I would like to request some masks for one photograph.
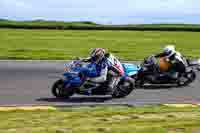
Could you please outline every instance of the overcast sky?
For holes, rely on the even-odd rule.
[[[106,24],[129,24],[152,23],[200,23],[200,0],[0,0],[0,18],[6,19],[19,20],[26,20],[43,19],[48,20],[71,21],[92,21],[97,23]]]

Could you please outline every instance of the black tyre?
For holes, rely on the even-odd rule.
[[[178,81],[178,86],[186,86],[193,82],[196,78],[196,73],[194,71],[190,71],[190,72],[185,73],[183,77],[181,77]],[[182,79],[183,79],[183,80],[182,81]]]
[[[144,80],[136,80],[135,83],[135,87],[138,88],[144,88]]]
[[[51,90],[53,95],[58,98],[68,98],[73,95],[73,91],[71,90],[72,91],[68,91],[64,90],[64,82],[61,78],[60,80],[57,80],[53,85]]]
[[[196,78],[196,73],[193,71],[189,71],[191,72],[186,73],[186,77],[188,80],[187,84],[188,82],[188,84],[193,82]]]
[[[198,71],[200,71],[200,64],[197,68]]]
[[[122,82],[119,82],[119,83],[115,91],[113,92],[112,97],[115,98],[122,98],[128,96],[133,90],[134,88],[135,90],[135,80],[131,78],[128,78],[128,79]]]

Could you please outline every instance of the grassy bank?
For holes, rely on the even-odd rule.
[[[36,28],[41,29],[39,28],[46,29],[44,28],[49,29],[58,29],[74,27],[84,27],[95,26],[93,27],[97,26],[97,24],[90,22],[71,22],[55,21],[46,21],[42,20],[26,21],[20,21],[4,20],[0,20],[0,28],[22,28],[27,29],[25,28],[30,29],[38,29]]]
[[[131,30],[150,31],[155,31],[153,30],[160,31],[196,31],[200,32],[200,25],[198,24],[141,24],[135,25],[131,24],[127,25],[104,25],[98,24],[91,22],[88,21],[84,22],[73,22],[53,21],[36,20],[32,21],[18,21],[6,20],[0,19],[0,28],[9,28],[28,29],[50,29],[73,30]]]
[[[25,133],[29,132],[34,133],[94,133],[156,133],[198,133],[200,129],[200,107],[190,107],[178,108],[162,106],[156,107],[124,107],[116,106],[114,107],[99,107],[91,108],[87,107],[75,108],[61,108],[57,110],[46,110],[24,111],[17,110],[13,111],[1,111],[0,114],[1,121],[0,128],[0,133],[11,133],[16,132]]]
[[[64,59],[71,59],[78,56],[79,57],[87,56],[92,48],[101,47],[105,48],[117,56],[124,60],[140,60],[149,55],[160,52],[162,47],[166,44],[171,43],[176,45],[178,50],[187,56],[191,56],[195,58],[200,56],[199,32],[178,32],[140,31],[98,31],[84,30],[86,31],[78,30],[65,30],[67,31],[59,30],[33,30],[11,29],[0,29],[0,59],[39,59],[43,60]]]

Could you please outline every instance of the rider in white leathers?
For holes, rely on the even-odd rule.
[[[103,82],[108,81],[108,89],[111,94],[113,93],[114,89],[114,88],[117,84],[119,80],[119,77],[124,74],[124,71],[122,65],[118,59],[111,54],[110,53],[106,53],[105,49],[101,48],[95,48],[91,53],[89,58],[83,59],[83,61],[89,62],[96,65],[97,75],[94,77],[90,77],[89,76],[88,81],[96,82],[94,83],[99,83]],[[110,76],[110,78],[108,78],[108,77],[108,72]],[[87,83],[89,82],[84,82]]]

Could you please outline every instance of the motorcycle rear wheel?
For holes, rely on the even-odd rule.
[[[123,82],[119,82],[119,84],[117,86],[116,90],[113,92],[112,97],[115,98],[123,98],[129,95],[133,90],[134,88],[135,90],[135,80],[129,77],[130,78],[128,78]]]

